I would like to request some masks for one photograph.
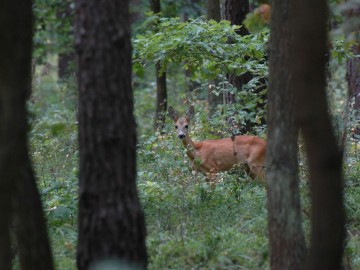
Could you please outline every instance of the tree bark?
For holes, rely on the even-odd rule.
[[[73,43],[69,44],[65,44],[71,47],[67,47],[67,52],[58,53],[58,77],[61,79],[65,79],[71,74],[72,70],[71,71],[72,64],[74,64],[75,59],[75,55],[73,50],[74,45]],[[59,27],[60,31],[64,30],[65,25],[64,20],[71,20],[71,24],[73,25],[73,13],[71,7],[71,3],[73,2],[66,1],[65,3],[61,5],[61,9],[57,12],[57,18],[59,21],[60,25]],[[73,31],[71,28],[71,31],[63,33],[61,34],[63,35],[67,34],[72,36],[73,35]]]
[[[27,138],[27,123],[26,100],[31,88],[32,19],[32,6],[31,1],[13,0],[15,1],[6,1],[0,4],[0,30],[4,37],[0,45],[0,145],[0,165],[1,185],[0,189],[1,195],[1,215],[0,244],[1,254],[0,269],[11,269],[11,258],[9,254],[9,226],[11,218],[15,218],[15,234],[19,243],[21,269],[32,269],[49,270],[53,269],[52,258],[39,194],[37,190],[28,153]]]
[[[209,20],[214,20],[218,22],[221,20],[221,13],[220,4],[220,0],[208,0],[207,3],[207,15]]]
[[[297,144],[298,138],[298,128],[295,122],[295,105],[293,71],[288,68],[297,53],[293,50],[294,38],[290,22],[292,15],[295,11],[291,2],[287,0],[272,0],[271,32],[270,45],[269,75],[270,79],[268,95],[268,134],[266,176],[268,203],[268,219],[270,250],[270,262],[272,270],[293,269],[303,269],[303,263],[306,257],[306,246],[301,221],[298,168],[298,148]]]
[[[66,79],[71,73],[71,64],[75,61],[75,57],[74,53],[70,52],[68,53],[60,53],[58,56],[58,77],[61,79]]]
[[[250,34],[246,27],[242,23],[246,16],[249,11],[249,0],[225,0],[225,19],[230,21],[232,25],[238,25],[242,27],[237,30],[237,33],[242,36]],[[248,83],[252,78],[251,72],[247,72],[239,76],[233,74],[229,74],[228,77],[229,82],[235,87],[240,90],[244,84]],[[235,95],[230,93],[226,94],[226,103],[230,104],[235,103]]]
[[[230,20],[231,24],[243,26],[237,30],[237,34],[244,36],[250,33],[242,23],[246,16],[249,11],[249,0],[225,0],[225,19]],[[240,91],[244,85],[245,85],[254,77],[250,72],[246,72],[238,76],[233,74],[227,74],[229,81],[236,89]],[[233,129],[237,129],[241,132],[238,133],[244,133],[249,132],[253,128],[254,124],[249,121],[246,122],[245,125],[241,125],[230,120],[229,119],[229,124]],[[236,103],[235,97],[236,95],[232,93],[226,93],[225,98],[225,102],[228,104],[232,104]],[[264,90],[264,87],[259,87],[255,93],[258,94]],[[264,105],[262,104],[258,104],[257,107],[263,109]],[[261,80],[264,86],[266,85],[265,79]]]
[[[166,72],[160,73],[161,66],[159,62],[155,65],[156,71],[156,79],[157,91],[156,110],[154,127],[155,129],[160,131],[160,133],[163,133],[163,129],[165,125],[165,118],[167,107],[167,89],[166,76]]]
[[[216,79],[214,80],[209,82],[207,99],[209,107],[209,115],[210,117],[214,114],[215,110],[218,105],[223,103],[223,93],[217,95],[213,93],[213,88],[214,88],[218,85],[219,81],[220,80]],[[207,5],[208,20],[214,20],[218,22],[221,20],[220,0],[208,0]]]
[[[360,109],[360,75],[359,77],[360,71],[360,59],[359,57],[355,57],[350,59],[347,63],[347,78],[350,97],[355,99],[354,108],[356,110]],[[360,47],[353,47],[353,53],[359,55],[360,53]]]
[[[346,68],[346,75],[348,86],[348,93],[350,100],[354,99],[354,104],[353,108],[356,112],[355,115],[358,120],[359,118],[359,113],[357,112],[360,108],[360,75],[359,77],[360,71],[360,57],[353,57],[348,60]],[[360,17],[360,8],[355,8],[349,10],[345,12],[346,18],[350,21]],[[357,44],[352,47],[352,52],[356,55],[360,55],[360,46],[358,42]],[[354,131],[356,135],[360,135],[360,127],[356,127]],[[358,26],[357,26],[357,30],[360,30]],[[356,29],[351,29],[355,31]]]
[[[160,72],[161,68],[161,67],[160,63],[156,63],[155,68],[157,81],[156,79],[157,91],[156,110],[154,126],[155,130],[160,130],[161,134],[164,127],[165,123],[165,117],[167,109],[167,91],[166,76],[166,72]],[[161,12],[161,7],[160,0],[150,0],[150,4],[152,12],[156,14],[157,14]]]
[[[326,77],[325,72],[327,48],[327,0],[320,0],[315,2],[308,0],[298,0],[293,3],[295,9],[293,30],[295,38],[294,47],[297,53],[292,62],[294,70],[294,89],[297,102],[297,121],[304,137],[310,175],[312,211],[311,216],[312,225],[311,238],[311,245],[307,262],[306,269],[341,269],[341,264],[344,245],[344,220],[342,167],[342,155],[333,132],[327,106],[326,95]]]
[[[30,160],[27,158],[21,170],[22,178],[21,182],[17,183],[16,192],[17,195],[14,201],[14,221],[16,237],[18,242],[18,247],[20,258],[21,269],[32,270],[48,270],[53,269],[53,261],[47,233],[46,222],[43,213],[41,199],[35,184],[35,179]]]
[[[244,27],[242,27],[236,31],[238,34],[242,36],[250,34],[248,33],[250,32],[243,25],[242,23],[246,16],[249,11],[249,0],[226,0],[225,3],[225,19],[230,21],[232,25],[239,25]]]
[[[136,265],[146,269],[147,259],[145,243],[145,230],[144,217],[138,197],[136,185],[136,128],[133,113],[133,95],[131,85],[131,52],[129,10],[129,1],[104,0],[100,2],[96,0],[76,0],[76,46],[78,54],[79,84],[79,140],[80,162],[79,185],[79,212],[77,262],[79,270],[86,269],[102,260],[117,258],[126,264]]]

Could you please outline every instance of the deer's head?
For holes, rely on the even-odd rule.
[[[171,105],[168,109],[169,116],[175,123],[175,127],[177,134],[177,135],[180,139],[185,140],[185,139],[188,134],[188,130],[190,122],[194,115],[194,107],[191,105],[188,109],[185,116],[183,117],[179,117],[177,112],[176,112]]]

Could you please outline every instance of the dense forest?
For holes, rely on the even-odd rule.
[[[0,269],[68,270],[77,269],[273,269],[360,269],[360,132],[359,119],[360,97],[360,0],[354,0],[177,0],[64,0],[12,0],[0,4],[0,146]]]

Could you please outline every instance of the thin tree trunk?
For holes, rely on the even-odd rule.
[[[0,4],[0,30],[5,37],[0,44],[0,121],[0,157],[1,193],[1,200],[7,200],[1,203],[1,232],[5,235],[1,235],[1,261],[0,269],[8,269],[10,263],[8,247],[10,242],[8,237],[10,217],[9,211],[11,210],[15,219],[16,234],[19,244],[21,269],[30,269],[49,270],[53,269],[51,253],[39,194],[36,188],[34,176],[31,167],[31,163],[28,155],[27,138],[27,123],[26,100],[31,88],[31,64],[32,42],[32,8],[31,1],[14,0],[5,2]]]
[[[294,87],[297,103],[297,120],[304,137],[310,175],[312,211],[311,216],[312,225],[311,238],[311,244],[306,269],[341,269],[341,264],[344,245],[344,211],[343,204],[342,155],[333,132],[327,106],[326,95],[326,78],[325,71],[327,48],[327,0],[320,0],[315,2],[308,0],[295,0],[294,26],[293,30],[295,38],[294,42],[297,55],[293,60],[294,76]]]
[[[289,67],[296,53],[293,49],[294,43],[293,34],[290,23],[291,18],[294,11],[293,6],[288,0],[275,0],[272,2],[273,12],[271,17],[270,60],[269,65],[270,81],[268,95],[268,134],[266,176],[268,203],[268,220],[270,247],[270,262],[272,270],[293,269],[291,270],[303,269],[303,265],[306,255],[306,245],[301,223],[301,215],[299,189],[298,164],[298,148],[297,144],[298,138],[298,128],[295,122],[295,99],[293,90],[294,84],[292,77],[292,70],[284,67]]]
[[[136,265],[146,269],[147,261],[147,256],[145,244],[145,225],[136,187],[136,128],[133,113],[133,95],[131,85],[131,52],[129,6],[129,1],[104,0],[100,2],[96,0],[76,0],[76,46],[78,54],[79,100],[79,142],[80,162],[79,185],[79,212],[77,260],[77,265],[80,270],[87,269],[92,265],[108,259],[116,259],[127,265]]]
[[[166,76],[166,72],[160,73],[160,69],[161,69],[160,63],[155,64],[156,69],[157,95],[156,106],[155,125],[154,123],[155,130],[159,130],[162,134],[162,129],[164,128],[165,124],[165,118],[167,107],[167,89]]]
[[[360,107],[360,75],[359,77],[360,71],[360,57],[353,57],[348,60],[346,70],[346,76],[348,85],[348,89],[350,100],[354,99],[354,104],[353,108],[356,112],[355,114],[357,119],[360,119],[360,114],[356,111],[359,111]],[[360,15],[360,8],[354,8],[346,11],[345,14],[348,21],[359,19]],[[359,42],[352,47],[352,52],[356,55],[360,55],[360,47]],[[355,134],[360,135],[360,127],[356,127]],[[357,30],[360,31],[359,27],[357,27]],[[351,29],[354,30],[356,29]]]
[[[237,34],[244,36],[250,33],[242,23],[246,16],[249,11],[249,0],[225,0],[225,19],[229,20],[233,24],[243,26],[237,30]],[[228,80],[236,89],[240,91],[244,85],[246,85],[252,78],[253,80],[253,76],[250,72],[246,72],[238,76],[232,74],[228,74]],[[257,125],[250,121],[245,121],[245,124],[234,123],[234,122],[229,120],[229,124],[240,131],[240,133],[252,132],[253,127]],[[254,90],[254,94],[260,95],[266,100],[266,94],[263,93],[267,86],[267,82],[266,78],[261,78],[259,81],[261,85]],[[234,93],[226,93],[225,100],[227,104],[232,104],[236,102]],[[263,102],[257,104],[256,107],[257,110],[265,110],[265,103]],[[266,124],[265,119],[261,119],[261,124]]]
[[[355,57],[350,59],[347,63],[347,77],[349,92],[351,98],[354,98],[355,103],[354,104],[354,109],[359,111],[360,107],[360,75],[359,77],[360,71],[360,59],[359,57]],[[353,50],[354,54],[360,55],[360,47],[354,47]]]
[[[71,73],[71,69],[70,68],[71,64],[75,61],[75,57],[74,53],[70,52],[68,53],[61,53],[57,56],[59,57],[58,62],[58,76],[60,79],[64,79],[68,77]]]
[[[209,107],[209,115],[210,117],[214,114],[215,110],[218,105],[223,103],[223,93],[221,93],[217,95],[213,93],[214,88],[218,85],[219,81],[220,80],[216,79],[212,81],[209,81],[208,94],[207,99]],[[218,22],[221,20],[220,0],[208,0],[207,5],[208,20],[214,20]]]
[[[157,91],[156,110],[154,126],[155,130],[160,130],[161,133],[164,127],[165,123],[165,116],[167,108],[167,91],[166,76],[166,72],[160,72],[161,68],[160,62],[155,65],[156,72],[156,76],[157,80],[156,79]],[[160,13],[161,11],[161,7],[160,0],[150,0],[150,2],[151,10],[156,14]]]
[[[68,77],[71,73],[71,67],[75,60],[75,55],[73,51],[73,44],[72,43],[70,44],[66,44],[68,45],[72,47],[72,48],[67,48],[68,50],[67,52],[59,53],[58,58],[58,76],[60,79],[64,79]],[[60,23],[59,30],[63,30],[65,26],[64,24],[64,20],[69,20],[67,19],[71,18],[71,22],[73,25],[73,15],[71,7],[71,1],[70,3],[69,1],[64,4],[64,8],[60,10],[57,14],[57,19],[58,19]],[[66,34],[73,35],[73,30],[71,29],[72,30]]]
[[[249,31],[246,28],[242,23],[246,16],[249,11],[249,0],[225,0],[225,19],[230,21],[232,25],[238,25],[243,26],[237,30],[237,33],[242,36],[248,35]],[[251,72],[247,72],[239,76],[231,74],[228,75],[229,82],[235,87],[240,90],[244,84],[248,83],[252,78]],[[230,93],[226,94],[226,102],[229,104],[235,103],[235,95]]]
[[[225,19],[230,21],[232,25],[238,25],[242,26],[237,30],[238,35],[244,36],[250,33],[242,23],[246,16],[249,11],[249,0],[225,0]],[[230,74],[227,75],[229,83],[233,86],[239,91],[241,90],[243,86],[247,84],[253,77],[250,72],[246,72],[240,75]],[[229,116],[228,122],[231,130],[233,130],[232,133],[244,133],[249,132],[252,124],[249,122],[244,125],[237,123]],[[225,100],[226,104],[232,104],[236,103],[236,93],[227,92],[225,95]]]

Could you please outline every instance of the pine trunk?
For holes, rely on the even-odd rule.
[[[22,269],[30,269],[49,270],[53,269],[52,258],[48,239],[46,226],[39,194],[37,190],[28,152],[26,99],[31,91],[32,17],[32,8],[31,1],[13,0],[15,1],[5,1],[0,4],[0,31],[5,37],[0,44],[0,122],[0,165],[1,184],[0,191],[1,208],[0,249],[1,256],[0,269],[10,269],[11,263],[8,247],[10,242],[8,236],[10,219],[15,217],[15,235],[18,241],[19,248],[20,262]]]
[[[165,116],[167,108],[167,91],[166,76],[166,72],[161,72],[161,67],[160,63],[155,64],[156,76],[156,84],[157,88],[156,103],[156,110],[154,126],[155,130],[160,130],[161,133],[164,127],[165,123]],[[151,10],[156,14],[160,13],[161,11],[161,7],[160,0],[150,0]]]
[[[70,48],[66,47],[66,52],[59,53],[58,58],[58,77],[61,79],[65,79],[72,73],[73,69],[72,69],[75,59],[75,55],[73,51],[73,43],[69,43],[71,44],[65,44],[72,47]],[[73,15],[71,7],[71,2],[67,2],[65,3],[64,4],[64,8],[61,8],[59,12],[57,14],[57,18],[60,23],[59,29],[61,30],[65,29],[64,20],[69,20],[67,19],[71,18],[71,22],[73,25]],[[72,27],[69,32],[63,33],[62,32],[63,35],[67,34],[72,36],[73,32]]]
[[[105,260],[115,258],[128,265],[136,265],[146,269],[147,259],[145,243],[145,230],[144,217],[138,197],[136,185],[136,130],[133,112],[133,97],[131,83],[131,52],[129,10],[129,1],[104,0],[100,2],[96,0],[77,0],[76,5],[76,46],[78,54],[79,102],[79,141],[80,161],[79,190],[79,212],[77,261],[78,269],[88,269],[90,265]]]
[[[237,30],[237,33],[242,36],[249,34],[249,32],[242,23],[246,16],[249,11],[249,0],[225,0],[225,19],[230,21],[232,25],[238,25],[242,27]],[[235,87],[240,90],[244,84],[248,83],[252,78],[251,72],[247,72],[238,76],[231,74],[228,75],[229,82]],[[235,102],[235,95],[229,93],[226,97],[226,103],[230,104]]]
[[[360,57],[353,57],[348,60],[347,64],[346,75],[348,84],[349,96],[351,100],[354,99],[354,104],[353,108],[355,111],[355,115],[358,120],[360,117],[359,111],[360,107],[360,75],[359,77],[360,71]],[[345,13],[347,20],[351,21],[360,18],[360,8],[352,8]],[[354,55],[360,55],[360,44],[358,43],[352,47],[352,51]],[[354,131],[355,134],[360,135],[360,128],[358,125]],[[358,31],[360,30],[358,25]]]
[[[207,3],[207,15],[209,20],[214,20],[218,22],[221,20],[221,13],[220,4],[220,0],[208,0]]]
[[[294,89],[297,102],[297,121],[304,137],[310,176],[312,209],[311,216],[312,229],[311,234],[311,244],[306,269],[341,269],[345,233],[344,224],[345,219],[343,203],[342,154],[338,146],[332,127],[327,105],[326,94],[326,56],[328,52],[327,31],[328,12],[326,0],[320,0],[315,2],[308,0],[296,0],[294,4],[294,25],[293,30],[295,38],[294,43],[298,56],[293,58],[294,78]]]
[[[219,79],[214,79],[213,81],[209,81],[208,92],[207,99],[209,107],[209,116],[211,117],[214,113],[215,112],[218,105],[223,103],[223,93],[219,93],[218,95],[212,92],[216,89],[215,88],[219,83]],[[208,20],[214,20],[218,22],[221,20],[221,15],[220,0],[208,0],[207,5]]]
[[[298,148],[297,144],[298,138],[298,128],[295,122],[295,99],[293,90],[294,84],[292,77],[292,70],[284,67],[289,67],[295,55],[293,48],[294,42],[290,21],[294,9],[288,0],[273,0],[272,6],[270,50],[269,73],[270,81],[268,95],[268,134],[266,176],[268,200],[268,208],[271,270],[280,270],[287,269],[298,270],[303,269],[303,264],[306,257],[306,246],[302,228],[299,189],[298,164]]]

